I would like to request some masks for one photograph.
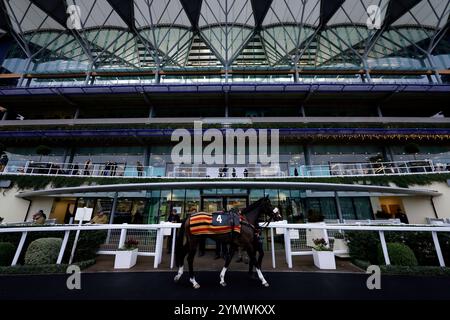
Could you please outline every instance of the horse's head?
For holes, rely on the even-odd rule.
[[[282,216],[280,211],[278,207],[274,207],[271,203],[271,202],[268,195],[260,200],[261,201],[262,211],[265,215],[269,217],[269,220],[274,221],[278,221],[282,220]]]

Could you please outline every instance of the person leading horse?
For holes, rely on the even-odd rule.
[[[261,251],[259,239],[260,228],[259,222],[263,216],[268,216],[268,222],[273,221],[277,221],[282,219],[278,209],[272,206],[268,197],[262,198],[243,210],[241,214],[234,212],[220,212],[210,213],[202,212],[196,213],[190,216],[183,221],[176,241],[176,264],[178,268],[178,272],[174,279],[175,283],[179,281],[184,272],[184,260],[187,254],[190,281],[194,288],[198,289],[200,286],[196,280],[193,267],[193,263],[198,245],[201,239],[208,238],[220,241],[229,246],[229,250],[226,255],[225,264],[220,274],[220,284],[226,287],[225,276],[236,249],[240,247],[248,253],[251,265],[256,267],[256,271],[260,280],[265,287],[269,286],[261,271],[262,256],[260,252],[259,259],[256,259],[256,252]]]

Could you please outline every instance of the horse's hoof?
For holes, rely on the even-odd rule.
[[[269,283],[265,282],[267,283],[263,283],[264,288],[265,287],[269,287]]]
[[[200,287],[200,285],[198,284],[196,284],[192,287],[195,289],[199,289]]]
[[[174,281],[175,283],[179,282],[179,281],[181,277],[177,275],[177,276],[174,277]]]
[[[222,287],[226,287],[228,285],[224,282],[220,282],[220,283]]]

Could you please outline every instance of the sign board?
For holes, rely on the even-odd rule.
[[[182,207],[173,207],[172,211],[173,210],[175,210],[178,215],[181,215],[182,211]]]
[[[285,234],[284,233],[284,228],[276,228],[275,231],[277,235]],[[272,222],[272,224],[286,224],[287,222],[287,220],[282,220],[284,221]]]
[[[93,208],[89,208],[83,207],[85,208],[79,208],[76,210],[75,219],[75,220],[80,221],[90,221],[92,218]]]
[[[172,228],[161,228],[163,235],[164,236],[171,236],[172,234]],[[160,224],[167,224],[165,225],[169,224],[169,225],[173,223],[169,222],[160,222]]]
[[[296,240],[300,238],[299,234],[299,230],[295,229],[289,229],[289,236],[291,240]]]

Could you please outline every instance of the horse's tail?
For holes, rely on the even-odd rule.
[[[175,248],[176,266],[179,267],[183,266],[184,262],[185,252],[184,244],[184,240],[186,224],[188,218],[187,218],[183,220],[177,236],[176,239]]]

